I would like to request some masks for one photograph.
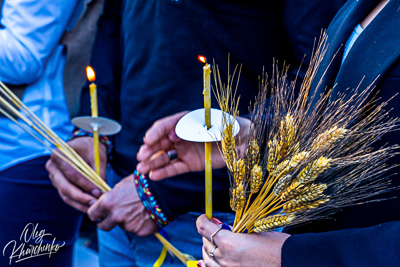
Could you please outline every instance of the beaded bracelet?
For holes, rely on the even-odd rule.
[[[136,171],[134,173],[134,182],[139,196],[143,204],[148,212],[150,216],[153,220],[159,227],[163,227],[170,223],[169,222],[164,214],[157,204],[157,202],[152,195],[149,189],[148,181],[144,175],[140,174]]]
[[[106,146],[107,158],[109,162],[111,158],[111,154],[113,146],[111,140],[106,136],[100,136],[99,139],[100,142]],[[86,132],[85,130],[80,129],[75,131],[74,131],[70,139],[69,140],[75,139],[75,138],[79,137],[83,137],[87,136],[89,137],[93,137],[93,133]]]

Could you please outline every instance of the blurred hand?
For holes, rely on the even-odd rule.
[[[71,206],[81,211],[86,213],[91,204],[93,204],[101,194],[101,191],[92,183],[77,171],[69,164],[53,153],[46,164],[46,168],[49,173],[49,176],[53,184],[57,189],[62,199]],[[68,142],[69,145],[94,169],[94,162],[93,141],[93,137],[80,137]],[[107,161],[106,150],[106,146],[100,143],[101,178],[105,179],[105,173]],[[61,153],[58,149],[57,151]]]
[[[102,195],[96,203],[91,206],[88,211],[88,214],[91,220],[96,221],[102,218],[105,218],[96,225],[104,231],[109,231],[118,225],[125,230],[134,233],[139,236],[146,236],[155,233],[159,228],[151,218],[137,193],[132,174],[122,180],[110,191]]]
[[[137,166],[138,172],[145,174],[149,173],[149,178],[153,180],[160,180],[188,172],[201,171],[205,169],[204,147],[204,143],[190,142],[183,140],[176,136],[175,127],[178,122],[189,111],[185,111],[156,121],[151,128],[147,131],[143,141],[144,143],[140,148],[136,159],[141,162]],[[216,143],[213,143],[212,152],[212,163],[214,169],[221,168],[226,165],[219,151]],[[242,118],[238,118],[241,129],[239,134],[244,141],[249,131],[250,121]],[[167,151],[175,148],[177,155],[177,159],[171,162],[169,157]]]
[[[282,247],[285,241],[290,235],[285,233],[271,232],[256,234],[243,234],[235,233],[225,230],[219,231],[214,237],[214,242],[218,247],[214,252],[214,260],[210,258],[209,254],[215,246],[211,243],[210,236],[212,234],[220,227],[216,224],[208,220],[205,215],[201,215],[196,222],[198,231],[203,237],[203,260],[199,262],[200,266],[214,267],[221,266],[223,267],[228,266],[230,267],[235,266],[274,266],[278,267],[281,266],[281,253]]]

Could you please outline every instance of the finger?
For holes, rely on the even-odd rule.
[[[88,214],[89,218],[93,221],[96,221],[103,217],[103,215],[107,215],[111,212],[106,203],[105,199],[107,195],[107,193],[106,193],[88,209]]]
[[[153,157],[148,161],[141,162],[137,165],[137,169],[139,173],[146,174],[153,170],[160,168],[169,164],[170,160],[168,154],[164,151],[160,151],[153,155]]]
[[[209,251],[208,252],[206,251],[204,245],[202,251],[202,252],[203,256],[203,259],[205,266],[210,267],[221,267],[218,263],[216,258],[215,256],[215,252],[219,249],[217,248],[214,252],[214,260],[210,258]]]
[[[101,192],[96,186],[81,174],[77,171],[68,163],[63,160],[55,154],[53,153],[51,156],[51,163],[48,169],[49,173],[54,172],[61,172],[65,178],[65,179],[69,180],[70,183],[74,184],[78,187],[82,188],[83,190],[84,191],[89,193],[96,197],[100,196]]]
[[[184,111],[168,117],[162,119],[155,122],[153,126],[146,132],[145,139],[146,144],[151,145],[155,144],[159,140],[170,133],[170,131],[174,129],[177,123],[188,111]]]
[[[203,214],[204,215],[199,216],[196,222],[196,224],[199,234],[203,236],[205,238],[210,242],[211,242],[211,240],[210,236],[217,231],[220,227],[212,222]],[[217,235],[214,236],[214,240],[216,244],[217,242],[217,236],[220,236],[224,230],[220,230]]]
[[[86,212],[92,202],[97,199],[92,196],[85,193],[80,189],[74,185],[69,182],[57,168],[55,168],[51,161],[46,164],[46,165],[51,172],[49,176],[53,184],[57,189],[62,199],[68,204],[72,206],[81,211]]]
[[[210,242],[205,238],[204,237],[202,238],[203,242],[203,247],[206,252],[209,256],[210,251],[212,251],[216,245],[215,245]],[[221,254],[221,249],[217,246],[218,248],[214,250],[213,255],[214,255],[214,259],[220,259],[222,255]]]
[[[109,231],[115,227],[117,226],[117,222],[116,222],[111,219],[111,216],[106,216],[105,219],[98,223],[97,226],[100,229],[104,231]]]
[[[63,201],[67,204],[84,213],[87,213],[90,206],[91,205],[83,205],[83,204],[79,202],[69,198],[69,197],[64,196],[63,198],[62,196]]]
[[[189,172],[190,170],[187,165],[183,162],[178,160],[179,161],[172,162],[171,164],[165,165],[165,167],[149,171],[149,177],[151,180],[158,181],[171,177],[181,174]]]
[[[173,131],[172,129],[168,135],[169,140],[171,140],[173,142],[177,142],[181,140],[183,140],[177,136],[176,133],[175,129],[173,129]]]
[[[144,161],[148,159],[155,153],[159,151],[163,150],[167,151],[173,144],[171,140],[167,137],[163,137],[160,141],[152,145],[145,144],[141,146],[137,155],[137,160],[140,161]]]

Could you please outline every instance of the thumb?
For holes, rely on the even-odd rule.
[[[168,138],[173,142],[177,142],[181,140],[176,134],[175,129],[172,129],[168,135]]]

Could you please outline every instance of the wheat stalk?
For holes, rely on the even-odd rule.
[[[273,72],[270,80],[265,73],[261,79],[260,92],[251,111],[251,125],[245,154],[238,153],[238,143],[231,141],[232,135],[226,138],[222,148],[231,181],[231,207],[236,213],[233,232],[255,232],[268,231],[284,226],[294,226],[311,220],[324,218],[333,214],[338,208],[356,204],[390,190],[390,180],[382,175],[394,167],[383,164],[387,159],[395,155],[397,146],[384,147],[374,151],[370,147],[386,133],[395,129],[398,120],[389,118],[386,109],[387,102],[378,103],[372,94],[372,85],[363,90],[354,89],[347,95],[341,94],[333,101],[329,102],[331,90],[321,95],[311,93],[311,85],[321,86],[321,81],[313,81],[327,50],[326,37],[324,34],[318,41],[312,55],[310,64],[300,88],[300,92],[295,93],[296,81],[289,82],[287,73],[289,69],[285,64],[279,72],[278,62],[274,62]],[[238,103],[230,86],[223,86],[218,72],[213,72],[220,85],[217,91],[217,98],[221,109],[227,113],[232,112],[237,116],[235,109]],[[229,128],[233,121],[227,121],[221,131],[223,135],[233,132]],[[268,96],[270,105],[266,105]]]

